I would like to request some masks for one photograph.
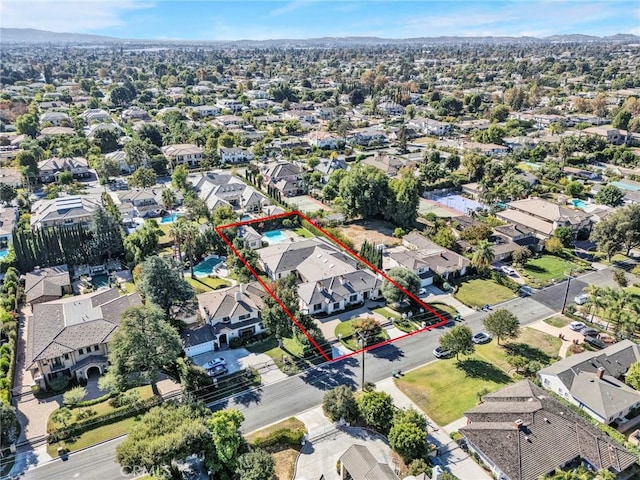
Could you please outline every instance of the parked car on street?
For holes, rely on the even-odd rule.
[[[582,322],[576,321],[574,321],[569,324],[569,328],[574,331],[580,331],[586,327],[586,325]]]
[[[475,334],[472,338],[473,342],[476,344],[481,344],[491,342],[492,338],[488,333],[484,332],[482,332]]]

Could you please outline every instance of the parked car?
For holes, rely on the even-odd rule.
[[[585,342],[597,349],[603,349],[607,347],[607,343],[606,345],[600,338],[593,336],[585,336]]]
[[[574,321],[569,324],[569,328],[574,331],[580,331],[586,327],[586,325],[582,322],[576,321]]]
[[[513,268],[506,265],[505,265],[501,267],[501,271],[507,275],[512,276],[512,275],[516,275],[516,271]]]
[[[219,357],[211,360],[205,363],[202,367],[206,370],[210,370],[215,368],[220,365],[227,367],[226,366],[226,361],[223,357]]]
[[[599,331],[593,328],[590,327],[586,327],[580,330],[580,333],[586,337],[589,336],[598,336],[599,332]]]
[[[418,293],[420,294],[418,295],[423,295],[427,293],[427,292],[425,288],[420,288]]]
[[[215,377],[227,374],[228,370],[226,366],[227,365],[217,365],[216,367],[207,370],[207,375],[210,377]]]
[[[472,338],[473,342],[476,344],[481,344],[491,342],[492,338],[488,333],[484,332],[482,332],[475,334]]]
[[[433,355],[438,358],[440,358],[447,357],[451,355],[451,352],[443,349],[442,347],[438,346],[433,351]]]
[[[579,295],[574,298],[574,302],[578,305],[582,305],[586,303],[588,301],[589,297],[589,295],[587,294],[582,294],[580,295]]]

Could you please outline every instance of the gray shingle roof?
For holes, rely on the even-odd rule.
[[[62,291],[63,287],[71,287],[70,277],[67,265],[60,265],[58,266],[45,268],[27,273],[25,280],[25,291],[27,304],[43,296],[62,296]]]
[[[366,447],[362,445],[351,445],[339,459],[354,480],[397,480],[399,478],[387,464],[378,463],[376,459]]]
[[[551,397],[547,392],[528,381],[524,380],[483,397],[484,403],[465,413],[470,423],[459,430],[473,447],[481,451],[512,480],[534,480],[577,458],[583,458],[598,469],[603,468],[619,473],[637,463],[638,457],[575,414],[567,407]],[[523,422],[519,428],[515,424],[516,419]]]

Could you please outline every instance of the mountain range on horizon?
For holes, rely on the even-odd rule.
[[[492,36],[473,37],[451,36],[404,38],[399,39],[389,38],[359,36],[345,37],[322,37],[302,39],[236,40],[190,40],[168,39],[130,39],[99,35],[79,33],[64,33],[25,28],[0,28],[0,43],[9,43],[18,44],[22,43],[83,44],[89,44],[97,42],[119,44],[123,43],[148,44],[206,44],[248,46],[271,46],[286,45],[290,46],[339,45],[427,44],[444,43],[511,43],[536,42],[640,42],[640,36],[629,34],[618,34],[600,37],[591,35],[573,34],[554,35],[540,38],[536,37]]]

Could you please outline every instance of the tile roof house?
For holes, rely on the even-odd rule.
[[[88,162],[85,158],[79,157],[70,157],[62,158],[54,157],[38,162],[38,170],[41,182],[50,182],[56,180],[57,176],[63,172],[71,172],[74,178],[82,178],[90,176]]]
[[[254,155],[250,150],[241,148],[232,148],[220,147],[218,151],[220,157],[220,161],[225,164],[228,163],[239,163],[248,162],[254,159]]]
[[[168,161],[171,169],[179,165],[184,164],[191,168],[199,166],[200,163],[204,157],[204,150],[200,147],[194,144],[175,144],[162,147],[162,151]]]
[[[216,171],[211,171],[204,174],[188,175],[187,180],[197,191],[199,196],[206,204],[209,209],[213,210],[219,206],[226,205],[232,207],[235,211],[252,212],[262,212],[262,210],[271,204],[270,200],[254,188],[249,186],[237,177],[229,174]]]
[[[629,340],[624,340],[602,350],[594,352],[588,351],[561,360],[539,371],[538,375],[544,387],[560,395],[570,402],[576,405],[598,421],[608,424],[626,415],[631,410],[640,406],[640,393],[624,383],[624,376],[631,364],[640,361],[640,347],[636,344]]]
[[[264,332],[265,329],[261,322],[261,311],[263,307],[263,297],[267,294],[260,283],[255,282],[247,284],[242,284],[219,290],[198,294],[199,311],[206,325],[197,328],[185,331],[182,336],[186,355],[193,356],[227,346],[231,338],[251,336]]]
[[[77,224],[89,224],[92,220],[95,211],[102,206],[102,202],[101,195],[80,195],[60,197],[53,199],[42,199],[35,202],[31,208],[31,215],[30,224],[32,228],[37,228],[46,227],[57,225],[69,226]]]
[[[134,213],[141,218],[150,217],[159,217],[164,209],[162,202],[162,194],[163,188],[147,188],[145,189],[137,189],[120,192],[114,195],[117,197],[116,205],[123,204],[130,204],[133,208]],[[179,192],[175,192],[176,198]]]
[[[549,238],[558,227],[563,226],[569,227],[575,235],[581,229],[590,229],[592,225],[590,215],[582,211],[566,207],[538,198],[527,199],[514,201],[507,204],[507,209],[497,213],[497,217],[507,222],[519,225],[534,230],[539,237],[545,239]]]
[[[15,188],[19,188],[23,185],[23,181],[21,173],[17,169],[11,168],[0,168],[0,184],[6,184],[11,186]]]
[[[384,268],[392,268],[398,266],[410,268],[420,275],[422,274],[413,267],[426,268],[448,280],[449,276],[464,276],[471,263],[467,258],[452,251],[438,245],[419,233],[415,232],[411,232],[403,237],[402,241],[407,250],[403,253],[401,247],[390,252],[401,252],[393,256],[389,253],[384,256],[392,261]],[[428,270],[421,275],[428,274]],[[431,283],[425,283],[426,286]],[[429,281],[425,278],[425,282]],[[419,261],[419,264],[414,262]]]
[[[32,306],[36,304],[55,300],[61,298],[63,295],[72,293],[71,281],[69,271],[66,265],[37,269],[26,274],[25,283],[25,290],[26,302]]]
[[[26,366],[32,376],[35,383],[41,388],[46,389],[52,380],[61,377],[69,378],[74,377],[79,380],[88,378],[90,370],[96,369],[102,375],[107,365],[108,343],[117,329],[122,312],[128,308],[142,304],[139,294],[120,295],[118,289],[112,288],[83,295],[68,297],[49,302],[34,305],[32,317],[28,321],[28,327],[26,353]]]
[[[492,471],[496,478],[503,480],[536,480],[561,468],[572,468],[582,462],[594,470],[604,469],[612,471],[619,478],[629,479],[638,473],[638,457],[626,449],[549,395],[546,391],[526,379],[483,397],[481,404],[465,413],[468,424],[459,430],[466,440],[470,450],[478,454],[480,458]]]
[[[390,177],[396,177],[401,168],[410,164],[402,159],[387,155],[380,155],[377,153],[372,156],[367,157],[360,162],[364,165],[372,166],[380,170]]]
[[[365,480],[399,480],[399,478],[394,472],[388,464],[379,463],[366,446],[362,445],[351,445],[340,458],[340,479]]]
[[[298,167],[288,162],[279,162],[268,167],[264,173],[264,183],[280,191],[283,196],[288,197],[295,196],[304,193],[304,184],[302,174],[302,170]]]

